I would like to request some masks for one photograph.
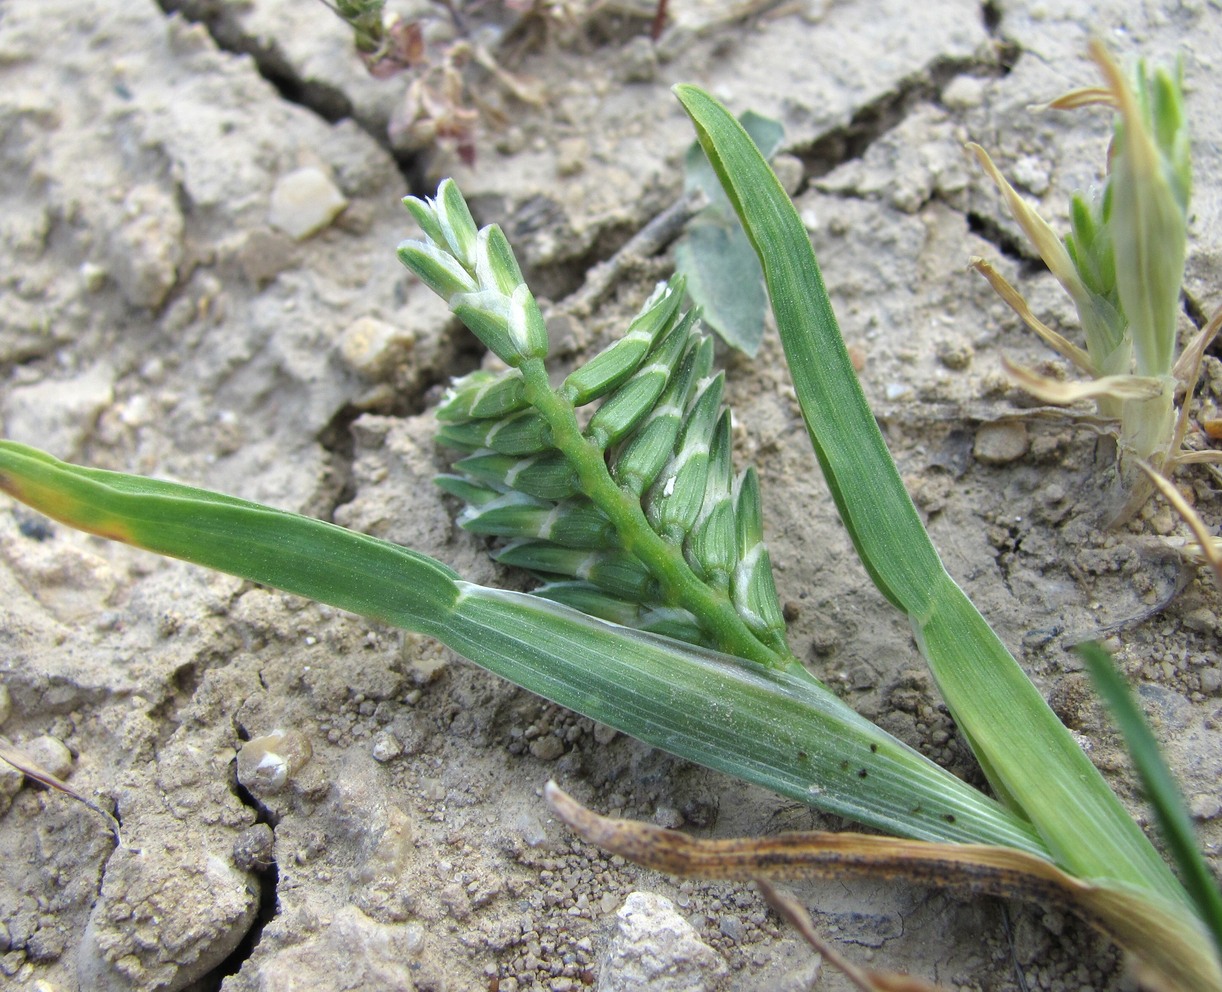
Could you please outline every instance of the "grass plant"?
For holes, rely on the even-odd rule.
[[[455,384],[440,412],[440,439],[464,455],[444,486],[466,502],[465,527],[507,539],[500,557],[553,578],[541,596],[475,585],[424,554],[315,520],[183,485],[66,464],[30,447],[0,441],[0,487],[51,517],[96,534],[215,568],[437,638],[467,658],[535,693],[666,750],[896,836],[934,844],[952,860],[998,849],[1093,895],[1087,915],[1120,936],[1172,989],[1222,989],[1222,971],[1192,899],[971,602],[945,571],[897,472],[850,364],[806,231],[788,197],[741,125],[703,91],[683,85],[675,91],[696,127],[697,136],[760,261],[798,399],[817,459],[864,567],[885,597],[906,616],[950,710],[999,798],[977,791],[859,716],[807,671],[787,645],[762,533],[757,480],[751,470],[732,477],[728,416],[695,315],[680,313],[681,286],[672,280],[651,296],[624,338],[553,387],[546,364],[549,348],[545,321],[498,226],[478,228],[455,184],[443,181],[434,200],[405,200],[424,237],[400,244],[399,256],[507,366],[505,373],[479,373]]]
[[[1103,86],[1075,90],[1048,104],[1054,110],[1104,107],[1116,114],[1106,179],[1101,188],[1072,197],[1068,233],[1063,239],[1009,183],[981,146],[968,146],[1003,196],[1007,209],[1075,305],[1085,340],[1084,349],[1038,319],[1020,293],[983,258],[971,262],[1030,329],[1088,379],[1065,382],[1007,362],[1007,370],[1022,388],[1048,403],[1066,404],[1093,399],[1100,414],[1116,422],[1121,504],[1111,512],[1119,523],[1138,509],[1152,491],[1140,467],[1143,462],[1168,472],[1181,462],[1207,460],[1181,450],[1190,398],[1200,374],[1199,354],[1218,329],[1212,321],[1178,359],[1177,334],[1185,260],[1192,170],[1181,67],[1149,69],[1139,62],[1130,78],[1121,69],[1097,39],[1090,50],[1103,78]]]

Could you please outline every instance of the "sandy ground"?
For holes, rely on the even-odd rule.
[[[595,808],[718,836],[843,824],[642,746],[493,678],[430,642],[280,594],[76,534],[5,500],[0,509],[0,733],[59,769],[122,820],[123,847],[85,807],[0,774],[0,985],[28,990],[617,989],[633,987],[642,952],[663,954],[671,990],[844,989],[747,887],[658,877],[579,844],[550,818],[539,789],[552,776]],[[414,193],[455,174],[482,222],[502,222],[552,315],[559,365],[576,364],[613,336],[670,264],[666,256],[633,265],[593,316],[573,302],[586,274],[681,193],[680,155],[692,137],[668,86],[688,80],[785,123],[787,168],[869,396],[944,559],[1126,799],[1135,800],[1123,758],[1066,643],[1139,615],[1184,584],[1168,608],[1118,629],[1114,641],[1182,780],[1211,859],[1222,839],[1218,591],[1165,550],[1182,529],[1159,504],[1117,534],[1095,527],[1101,497],[1094,436],[1066,419],[1030,417],[998,372],[1002,353],[1036,364],[1048,358],[964,264],[973,253],[994,258],[1050,322],[1073,327],[1068,304],[1032,262],[960,146],[978,139],[1050,216],[1062,217],[1069,193],[1097,181],[1108,134],[1103,118],[1030,113],[1028,107],[1094,79],[1084,46],[1094,32],[1123,56],[1184,57],[1196,134],[1196,184],[1184,330],[1222,304],[1222,130],[1216,114],[1222,21],[1216,4],[802,1],[738,20],[728,6],[673,1],[677,26],[653,47],[644,17],[616,9],[504,58],[546,88],[541,106],[509,103],[481,130],[473,168],[444,153],[413,160]],[[186,4],[194,23],[147,2],[11,0],[0,8],[0,364],[3,434],[92,465],[164,476],[327,518],[437,556],[474,581],[506,582],[429,481],[445,464],[429,413],[447,379],[480,363],[477,346],[399,266],[392,248],[412,227],[396,203],[409,187],[384,138],[404,84],[368,79],[339,25],[317,4],[287,0]],[[901,620],[870,586],[832,512],[771,337],[754,363],[726,354],[739,461],[761,471],[772,554],[796,652],[865,715],[971,779],[978,779]],[[1019,905],[961,901],[907,886],[812,884],[800,888],[822,930],[856,958],[977,990],[1128,988],[1121,955],[1070,918]],[[236,751],[281,727],[306,761],[283,790],[257,797],[236,787]],[[300,171],[347,206],[320,233],[296,239],[268,221],[285,176]],[[1203,513],[1217,524],[1217,493],[1205,473],[1184,477]],[[1203,404],[1222,403],[1222,364],[1209,357]]]

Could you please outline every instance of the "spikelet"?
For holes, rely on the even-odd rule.
[[[456,462],[455,467],[467,475],[491,484],[505,491],[513,490],[547,500],[559,500],[578,495],[579,489],[576,473],[561,453],[554,451],[519,458],[490,451],[482,451]]]
[[[517,369],[510,369],[500,374],[479,370],[454,381],[436,412],[436,416],[443,421],[462,421],[476,419],[499,418],[526,408],[527,404],[523,379]]]
[[[740,558],[731,578],[731,594],[739,615],[765,644],[782,646],[785,642],[785,624],[773,578],[769,553],[763,539],[762,514],[758,478],[754,468],[747,468],[735,483],[734,502],[737,546]]]
[[[654,530],[670,542],[680,546],[696,519],[703,501],[708,474],[709,454],[722,398],[724,374],[720,373],[703,385],[686,417],[686,422],[679,440],[666,466],[644,499],[647,517]]]
[[[736,523],[731,491],[733,482],[729,410],[719,420],[710,451],[708,475],[702,504],[684,547],[685,557],[695,572],[716,589],[727,593],[730,583],[730,577],[739,561],[736,538]]]
[[[436,435],[445,445],[472,453],[481,449],[489,449],[500,454],[522,456],[539,454],[553,450],[549,427],[542,417],[533,410],[523,410],[497,420],[486,419],[445,423]]]
[[[549,350],[546,327],[537,303],[522,278],[521,270],[505,235],[496,224],[477,230],[465,200],[451,179],[443,180],[434,201],[408,197],[403,202],[424,231],[426,241],[404,240],[396,251],[402,263],[447,302],[453,311],[491,351],[513,368],[532,358],[545,358]]]
[[[668,283],[659,285],[646,303],[642,311],[632,322],[626,335],[568,376],[563,387],[566,396],[578,407],[604,395],[619,386],[633,374],[658,340],[672,328],[677,317],[684,290],[684,280],[676,276]]]
[[[628,626],[710,648],[715,647],[692,614],[680,608],[670,607],[650,607],[613,596],[591,583],[578,580],[547,582],[533,591],[536,595],[572,607],[590,615],[624,626]]]
[[[670,458],[683,423],[683,419],[698,382],[707,377],[712,365],[713,343],[711,338],[701,336],[689,344],[683,363],[664,394],[629,440],[623,444],[613,463],[613,474],[618,483],[638,497],[653,484]]]
[[[672,328],[647,356],[644,364],[627,381],[608,396],[591,419],[586,433],[598,447],[605,448],[621,439],[638,426],[654,407],[674,374],[689,342],[691,331],[696,319],[694,314],[689,314]]]
[[[535,539],[552,543],[561,547],[591,550],[613,548],[618,545],[618,537],[610,520],[596,507],[587,500],[576,500],[556,503],[512,492],[499,495],[481,504],[470,504],[459,518],[460,525],[471,532],[509,539]]]

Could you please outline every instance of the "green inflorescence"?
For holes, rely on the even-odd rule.
[[[725,619],[693,608],[711,599],[731,608],[740,630],[785,664],[791,659],[762,529],[758,478],[753,470],[732,474],[730,414],[722,405],[723,375],[713,373],[713,342],[702,332],[697,311],[682,312],[683,278],[659,284],[623,336],[541,397],[529,384],[547,354],[546,330],[500,228],[477,229],[455,185],[447,180],[434,200],[407,199],[408,208],[425,232],[426,241],[405,241],[398,250],[402,261],[443,297],[484,343],[511,367],[501,372],[477,371],[453,382],[438,412],[440,442],[461,453],[454,475],[441,476],[438,484],[467,504],[459,519],[465,530],[498,538],[497,560],[530,570],[545,581],[536,593],[610,621],[712,647],[727,647]],[[594,405],[576,448],[557,439],[576,424],[575,408]],[[658,561],[659,540],[671,553],[669,563]]]

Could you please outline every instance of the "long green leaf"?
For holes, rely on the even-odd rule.
[[[808,678],[607,623],[538,598],[468,584],[443,564],[411,550],[319,521],[189,487],[65,464],[35,449],[0,440],[0,487],[42,512],[80,529],[247,578],[439,639],[473,661],[527,689],[660,748],[888,832],[915,838],[1006,845],[1047,857],[1048,851],[1027,823],[869,723]]]
[[[1185,891],[998,638],[946,572],[901,481],[851,365],[805,228],[781,185],[738,122],[708,94],[690,85],[674,90],[696,126],[699,139],[761,259],[781,338],[807,428],[833,497],[865,567],[884,595],[909,616],[919,643],[949,707],[997,791],[1034,823],[1060,865],[1083,878],[1120,880],[1186,903]]]
[[[1222,955],[1222,894],[1203,857],[1182,795],[1155,739],[1135,700],[1106,650],[1097,643],[1078,645],[1078,652],[1085,660],[1096,689],[1105,702],[1124,738],[1147,799],[1153,808],[1163,838],[1205,923],[1210,929],[1216,952]]]

